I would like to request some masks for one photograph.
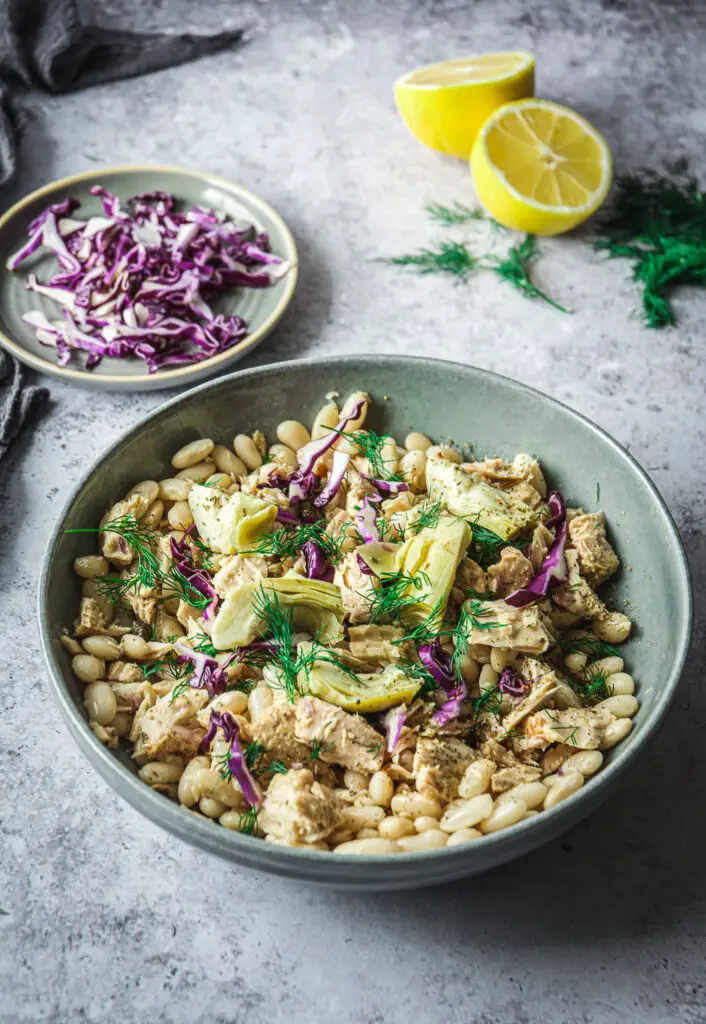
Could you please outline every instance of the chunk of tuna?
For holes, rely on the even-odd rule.
[[[505,547],[501,553],[500,561],[490,566],[487,572],[490,592],[504,598],[514,591],[527,586],[531,581],[534,574],[532,564],[516,547]]]
[[[594,589],[615,573],[619,566],[619,560],[606,535],[605,520],[603,512],[577,516],[569,524],[568,530],[570,538],[578,554],[580,573]]]
[[[368,773],[373,773],[381,768],[383,761],[384,737],[374,729],[360,716],[349,713],[316,697],[305,697],[295,703],[296,718],[295,731],[296,738],[310,747],[316,743],[320,759],[325,762]]]
[[[274,777],[268,789],[258,816],[258,824],[266,834],[294,843],[312,844],[327,838],[342,822],[341,805],[335,793],[315,780],[311,771],[307,769],[293,769],[285,774],[279,774]]]
[[[130,737],[135,745],[132,756],[136,758],[146,756],[150,759],[160,759],[169,754],[195,755],[205,731],[196,718],[198,710],[208,702],[209,696],[205,690],[190,689],[172,699],[171,691],[158,699],[151,707],[144,707],[148,702],[147,697],[136,714]]]
[[[446,801],[457,798],[459,785],[467,767],[476,757],[475,752],[462,741],[456,738],[422,737],[418,740],[414,758],[413,773],[415,777],[417,790],[421,792],[432,791]]]

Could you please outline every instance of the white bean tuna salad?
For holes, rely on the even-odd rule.
[[[615,647],[631,633],[629,617],[608,609],[595,591],[620,566],[600,513],[567,507],[559,491],[548,492],[539,463],[528,454],[471,461],[454,445],[436,445],[416,431],[403,444],[365,427],[370,397],[359,391],[339,406],[328,400],[309,430],[299,421],[282,421],[270,446],[262,432],[235,436],[232,448],[203,437],[174,453],[172,477],[140,482],[93,527],[99,551],[74,561],[84,589],[73,635],[62,637],[77,677],[86,684],[84,700],[92,730],[108,746],[128,745],[144,782],[193,813],[272,843],[342,854],[385,854],[431,850],[474,841],[559,805],[601,768],[605,753],[629,734],[637,706],[634,683]]]

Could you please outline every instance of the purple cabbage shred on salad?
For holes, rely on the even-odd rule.
[[[193,675],[188,679],[189,686],[198,689],[205,689],[211,698],[225,691],[228,684],[226,669],[238,657],[237,653],[230,657],[222,666],[213,658],[203,653],[196,651],[181,640],[177,640],[174,645],[179,657],[179,661],[183,664],[190,662],[194,665]]]
[[[514,607],[522,607],[545,596],[552,585],[565,582],[568,577],[568,569],[565,557],[565,549],[568,531],[565,503],[559,491],[552,491],[548,499],[548,504],[552,514],[546,525],[555,529],[555,539],[543,562],[541,569],[534,577],[527,587],[516,590],[505,598],[506,603]]]
[[[332,582],[334,577],[334,569],[327,561],[321,548],[314,540],[308,540],[302,544],[301,551],[305,561],[306,574],[309,579],[317,579],[327,582]]]
[[[406,706],[400,705],[390,709],[381,716],[381,722],[386,728],[387,733],[386,748],[389,753],[394,753],[401,736],[402,730],[406,720]]]
[[[222,729],[224,741],[229,744],[229,750],[227,756],[227,766],[232,775],[238,783],[245,799],[251,807],[258,807],[262,802],[262,793],[258,784],[248,767],[245,755],[240,744],[240,730],[234,717],[227,711],[219,712],[212,709],[207,731],[203,738],[199,747],[199,753],[203,754],[208,752],[213,741],[216,737],[218,729]]]
[[[58,317],[51,319],[38,309],[24,314],[41,344],[56,347],[58,365],[66,366],[79,349],[87,353],[86,368],[94,368],[104,356],[141,358],[151,374],[165,366],[197,363],[229,349],[246,337],[247,325],[240,316],[217,313],[211,305],[218,296],[234,287],[263,288],[272,285],[291,268],[288,262],[270,252],[267,235],[202,207],[179,210],[174,196],[159,191],[132,196],[124,211],[117,197],[96,184],[89,191],[102,200],[103,213],[81,221],[72,216],[81,203],[71,197],[49,207],[28,226],[28,242],[7,260],[6,267],[13,272],[39,250],[55,255],[60,268],[45,285],[30,273],[25,288],[59,304]]]
[[[207,622],[214,617],[218,604],[219,599],[211,581],[211,574],[203,569],[197,568],[190,562],[190,552],[188,544],[188,535],[194,527],[192,526],[185,533],[181,540],[177,542],[174,537],[170,537],[170,548],[175,567],[187,581],[190,586],[208,599],[209,603],[204,610],[204,618]]]
[[[525,679],[515,670],[510,667],[504,668],[498,681],[498,687],[500,691],[509,695],[515,698],[520,698],[524,696],[528,685]]]

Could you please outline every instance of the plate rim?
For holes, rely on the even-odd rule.
[[[285,278],[285,289],[275,308],[258,329],[248,334],[235,346],[199,362],[171,370],[166,375],[104,375],[55,365],[27,350],[0,327],[0,346],[22,363],[41,373],[85,387],[110,390],[128,386],[134,390],[157,390],[161,387],[177,387],[188,382],[191,375],[220,367],[236,356],[242,356],[255,347],[274,327],[284,314],[293,296],[298,281],[299,255],[293,234],[285,220],[269,202],[239,183],[212,172],[165,164],[123,164],[82,172],[56,179],[22,197],[0,216],[0,232],[32,202],[61,188],[68,188],[92,179],[97,183],[101,175],[118,175],[139,172],[162,172],[200,179],[209,179],[245,197],[265,210],[282,234],[285,242],[285,258],[292,264]]]

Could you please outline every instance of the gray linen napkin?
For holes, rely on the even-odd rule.
[[[25,378],[26,372],[20,364],[0,349],[0,462],[2,461],[9,448],[26,423],[32,420],[46,405],[49,392],[46,388],[27,383]]]

